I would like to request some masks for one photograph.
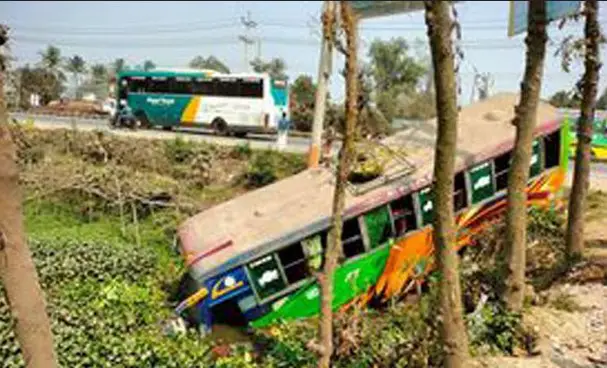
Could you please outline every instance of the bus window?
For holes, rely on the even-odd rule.
[[[149,83],[149,88],[150,92],[157,93],[165,93],[167,94],[171,92],[170,89],[170,83],[168,78],[164,77],[152,77]]]
[[[529,177],[534,177],[540,174],[542,170],[542,158],[541,154],[542,150],[540,142],[541,140],[537,139],[533,141],[532,150],[532,154],[530,164],[530,170]]]
[[[421,212],[422,226],[425,226],[431,224],[433,220],[433,197],[432,190],[429,186],[419,191],[418,196],[419,203]]]
[[[486,162],[472,168],[468,173],[470,180],[472,198],[472,202],[475,204],[493,196],[494,192],[492,176],[492,167],[491,162]]]
[[[248,264],[249,275],[256,291],[260,299],[264,299],[282,290],[286,287],[286,283],[283,279],[281,275],[278,263],[273,254],[269,254]]]
[[[147,92],[147,82],[146,78],[142,77],[131,77],[129,81],[128,82],[128,89],[130,93],[143,93]]]
[[[307,265],[305,255],[301,244],[298,242],[278,251],[278,257],[283,268],[286,277],[289,284],[295,283],[306,278],[310,275]]]
[[[308,238],[301,241],[302,247],[307,260],[307,265],[310,271],[320,271],[322,266],[322,262],[324,251],[326,244],[326,232],[322,232],[324,233],[314,235]]]
[[[414,207],[413,197],[410,194],[397,199],[390,204],[395,227],[396,236],[398,237],[403,235],[409,231],[417,229],[417,222]]]
[[[193,82],[192,89],[192,93],[196,95],[213,95],[214,93],[214,85],[213,81],[206,79],[200,78],[196,78]]]
[[[192,94],[192,80],[189,78],[183,78],[177,77],[177,78],[171,80],[171,93],[174,94]]]
[[[549,135],[544,137],[544,145],[545,165],[546,169],[558,166],[560,159],[560,131],[558,130]]]
[[[463,209],[467,206],[467,196],[465,178],[464,174],[465,173],[461,172],[455,175],[454,182],[454,195],[453,193],[454,211],[456,212]]]
[[[354,257],[365,252],[365,249],[358,221],[358,218],[354,218],[347,221],[343,223],[342,238],[342,243],[343,253],[346,258]]]
[[[494,159],[494,165],[496,188],[496,192],[507,188],[508,184],[508,174],[511,162],[511,152],[509,151],[499,156]]]
[[[387,206],[382,206],[364,215],[364,219],[369,240],[370,247],[374,248],[383,244],[392,236],[392,225],[390,221],[390,214]]]
[[[240,83],[240,92],[239,97],[246,97],[263,98],[263,80],[241,80]]]
[[[236,97],[239,95],[238,84],[232,80],[214,79],[215,84],[214,95],[224,97]]]

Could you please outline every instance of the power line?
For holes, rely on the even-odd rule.
[[[234,17],[217,19],[212,22],[203,22],[199,21],[191,22],[169,23],[161,24],[130,24],[126,26],[98,27],[93,26],[79,27],[69,26],[67,27],[63,24],[56,25],[48,24],[43,26],[35,25],[34,26],[21,23],[8,22],[10,29],[37,31],[48,33],[67,33],[82,32],[119,33],[127,31],[144,31],[142,30],[152,31],[168,29],[187,29],[190,27],[196,27],[205,26],[208,28],[212,28],[214,24],[230,22],[234,24],[238,24],[238,19]]]
[[[230,18],[224,20],[212,22],[194,22],[174,24],[120,27],[105,28],[85,27],[45,26],[21,26],[13,24],[11,28],[15,31],[27,33],[62,34],[99,35],[122,34],[126,33],[135,34],[149,34],[170,33],[187,32],[236,27],[242,24],[246,27],[255,28],[258,26],[267,27],[278,27],[294,29],[310,29],[310,24],[302,24],[300,20],[289,22],[282,20],[268,20],[257,22],[241,17],[240,22],[236,19]],[[360,28],[361,31],[426,31],[424,24],[395,25],[375,26],[362,24]],[[463,31],[470,30],[507,30],[507,20],[500,20],[498,21],[470,21],[470,25],[463,25]],[[604,18],[601,22],[605,22]]]
[[[235,44],[242,40],[237,37],[227,36],[166,39],[154,39],[149,42],[142,42],[142,40],[133,40],[129,41],[119,40],[102,40],[93,42],[90,40],[58,40],[46,37],[15,36],[11,39],[17,43],[42,44],[52,44],[57,46],[72,47],[95,48],[145,48],[152,47],[175,48],[192,48],[202,44],[209,45]],[[460,43],[467,49],[520,49],[526,47],[519,39],[517,43],[507,43],[509,40],[495,39],[486,39]],[[279,37],[264,37],[259,40],[271,44],[282,44],[298,46],[319,46],[320,40],[310,39]],[[557,40],[549,44],[548,47],[556,47],[561,42]]]

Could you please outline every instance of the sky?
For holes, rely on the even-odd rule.
[[[251,60],[259,51],[262,58],[282,57],[286,62],[288,75],[292,81],[300,74],[309,74],[316,80],[319,60],[321,1],[288,1],[280,2],[246,1],[189,2],[169,1],[131,2],[127,1],[113,2],[91,1],[67,2],[1,1],[0,8],[3,19],[11,28],[11,51],[16,60],[16,64],[35,63],[40,60],[39,52],[51,44],[59,46],[64,56],[81,55],[89,64],[108,63],[117,58],[123,58],[131,65],[141,64],[148,59],[163,67],[185,67],[195,55],[219,57],[234,73],[245,70],[245,48],[238,36],[243,35],[261,39],[260,49],[255,45],[249,47],[248,56]],[[462,32],[461,44],[464,56],[460,69],[460,102],[465,105],[470,101],[475,70],[481,73],[490,73],[495,81],[490,92],[518,92],[524,68],[524,35],[507,37],[508,1],[476,2],[468,1],[456,5]],[[370,42],[375,39],[388,40],[394,37],[404,37],[411,45],[410,54],[419,57],[428,57],[423,12],[418,12],[361,20],[359,35],[360,39],[359,56],[365,60]],[[554,56],[558,43],[568,35],[583,35],[583,23],[570,22],[561,30],[554,24],[549,27],[550,42],[546,58],[542,94],[546,98],[559,90],[572,88],[583,72],[582,63],[575,64],[569,74],[562,71],[559,57]],[[331,80],[330,93],[337,101],[344,97],[344,80],[338,73],[344,66],[344,58],[337,54],[333,63],[334,74]],[[248,32],[240,19],[248,16],[258,24]],[[604,28],[607,20],[607,7],[602,7],[599,13],[599,21]],[[606,67],[601,69],[600,92],[607,86],[604,79]],[[607,54],[604,47],[601,51],[601,59],[606,60]]]

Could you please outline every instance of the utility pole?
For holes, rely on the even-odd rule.
[[[250,67],[248,54],[249,46],[250,45],[254,44],[255,41],[253,39],[250,35],[250,30],[257,27],[257,23],[251,19],[251,14],[249,10],[247,13],[247,17],[241,17],[241,22],[245,28],[245,35],[239,35],[239,40],[244,43],[244,71],[248,71]],[[261,47],[260,44],[261,40],[258,40],[259,44],[258,45],[258,54]]]
[[[323,4],[323,10],[321,18],[323,27],[317,86],[315,98],[315,107],[312,131],[312,141],[309,149],[308,162],[308,168],[314,168],[318,167],[320,159],[320,151],[326,106],[327,89],[330,78],[332,66],[332,57],[335,17],[335,2],[330,0],[325,0]]]

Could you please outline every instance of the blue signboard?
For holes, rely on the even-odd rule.
[[[508,36],[510,37],[527,31],[528,19],[528,1],[518,1],[510,0],[510,13],[508,31]],[[550,0],[546,2],[546,15],[549,22],[554,20],[563,18],[575,14],[579,11],[581,4],[581,0],[573,1],[558,1]]]

